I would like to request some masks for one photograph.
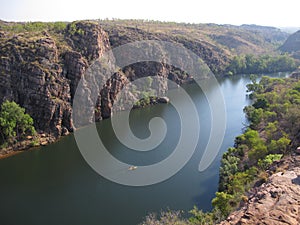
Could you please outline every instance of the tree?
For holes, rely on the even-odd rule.
[[[263,73],[268,73],[288,71],[292,71],[296,69],[297,67],[295,59],[287,55],[280,55],[276,56],[266,55],[259,56],[251,55],[246,55],[234,56],[229,65],[226,69],[227,73],[236,74],[240,74]]]
[[[219,189],[221,191],[225,190],[229,181],[230,177],[232,177],[237,171],[238,173],[238,164],[240,161],[240,159],[239,158],[235,156],[229,155],[224,154],[222,159],[221,162],[220,172]]]
[[[0,131],[2,138],[3,143],[7,142],[10,143],[14,141],[19,140],[23,138],[27,135],[32,135],[35,133],[35,129],[33,125],[33,120],[30,116],[30,115],[25,113],[25,109],[20,107],[19,105],[14,102],[6,101],[2,104],[0,114]]]
[[[269,147],[269,151],[275,153],[282,153],[286,154],[287,153],[288,145],[290,144],[291,140],[284,136],[285,137],[282,137],[278,140],[272,140],[269,146],[267,147]]]
[[[260,123],[262,119],[264,114],[263,115],[263,110],[264,109],[260,108],[257,109],[252,106],[247,106],[244,108],[244,112],[245,112],[247,117],[251,123],[250,127],[252,128],[256,128],[256,126]]]
[[[254,164],[258,161],[256,160],[263,158],[268,153],[267,148],[264,141],[260,138],[259,133],[257,130],[248,129],[244,134],[237,137],[236,141],[236,145],[240,145],[243,144],[247,145],[249,150],[248,153],[250,164]]]
[[[215,224],[214,221],[214,212],[210,212],[205,213],[201,210],[199,210],[195,205],[193,209],[189,211],[193,216],[190,218],[189,219],[190,224],[201,225],[210,225]]]
[[[269,122],[265,128],[266,138],[267,136],[267,141],[269,142],[274,139],[274,136],[276,136],[277,129],[278,125],[278,121],[274,122]]]
[[[231,75],[245,72],[246,67],[245,58],[242,56],[234,56],[230,64],[227,69],[228,73],[229,71]]]
[[[233,199],[233,196],[225,192],[216,192],[216,196],[212,201],[212,205],[216,208],[218,208],[225,217],[231,212],[232,208],[231,203]]]
[[[257,75],[251,74],[250,77],[250,79],[252,83],[246,85],[247,89],[247,92],[254,92],[259,93],[261,91],[262,87],[260,84],[260,83],[257,82],[257,77],[258,79]]]
[[[249,151],[248,156],[251,164],[255,164],[259,159],[261,159],[266,156],[268,152],[267,147],[268,146],[265,146],[263,142],[259,142]]]
[[[267,99],[263,98],[258,98],[253,105],[254,108],[258,109],[260,108],[264,109],[269,106]]]
[[[281,154],[271,154],[267,155],[264,159],[260,159],[258,162],[258,166],[263,169],[265,170],[266,169],[275,161],[277,161],[281,159],[283,155]]]

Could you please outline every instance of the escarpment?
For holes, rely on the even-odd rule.
[[[99,25],[92,23],[79,23],[69,24],[64,32],[64,39],[65,43],[61,43],[57,36],[51,35],[46,31],[38,32],[27,32],[16,34],[2,32],[0,44],[1,46],[0,52],[1,56],[0,63],[0,104],[5,100],[13,100],[25,108],[28,113],[32,116],[35,122],[35,127],[40,131],[50,133],[57,137],[61,135],[63,130],[73,131],[72,114],[72,101],[78,82],[84,78],[84,74],[92,61],[102,56],[104,52],[110,49],[108,38],[106,34]]]
[[[95,115],[95,119],[99,120],[110,117],[112,112],[112,106],[117,95],[127,83],[144,76],[160,76],[166,78],[170,76],[173,81],[179,84],[184,83],[188,76],[183,77],[181,72],[175,71],[168,65],[162,63],[150,62],[146,62],[138,63],[121,68],[108,76],[110,78],[89,76],[87,72],[95,60],[99,59],[107,52],[111,50],[110,40],[108,34],[102,29],[98,23],[82,21],[68,24],[64,30],[60,33],[56,33],[44,31],[12,33],[5,31],[1,31],[0,40],[0,104],[6,100],[14,101],[21,105],[33,117],[36,129],[41,132],[45,132],[57,137],[69,131],[72,131],[74,127],[72,119],[72,106],[77,87],[80,81],[86,85],[82,90],[87,97],[94,105]],[[110,60],[99,64],[101,71],[110,72],[113,67],[114,57],[112,56]],[[163,82],[158,85],[164,92],[169,87]],[[127,96],[135,101],[138,100],[132,92]],[[119,107],[114,110],[121,110],[125,108]],[[97,78],[106,80],[99,82]],[[88,118],[87,122],[91,120],[93,118]]]
[[[38,35],[34,36],[25,33],[12,36],[2,36],[0,52],[1,56],[0,63],[0,90],[1,88],[0,99],[1,103],[5,100],[12,100],[18,103],[27,110],[27,111],[34,119],[36,129],[47,132],[51,132],[59,136],[63,127],[72,131],[71,110],[70,82],[67,78],[63,76],[63,69],[59,61],[58,50],[55,41],[51,38],[47,32],[43,32]]]
[[[114,64],[118,59],[111,50],[128,43],[147,40],[153,40],[171,43],[181,46],[191,51],[201,58],[212,72],[221,74],[229,64],[236,50],[230,48],[211,36],[219,37],[223,31],[231,31],[232,36],[238,31],[243,40],[238,47],[245,50],[244,45],[255,45],[255,43],[263,43],[258,47],[265,46],[272,50],[272,38],[265,39],[263,31],[259,33],[259,39],[264,41],[259,42],[251,36],[251,32],[243,28],[212,25],[163,24],[140,23],[138,28],[133,22],[123,21],[120,26],[117,21],[78,21],[70,23],[11,23],[0,21],[0,104],[6,100],[13,100],[25,108],[35,121],[35,126],[38,131],[45,132],[57,137],[74,129],[74,124],[72,120],[73,110],[73,102],[78,85],[82,85],[80,94],[86,98],[85,102],[89,102],[88,111],[95,111],[95,115],[85,119],[85,123],[110,117],[112,112],[126,109],[126,104],[113,106],[117,96],[128,84],[140,78],[151,76],[160,78],[152,81],[151,79],[138,91],[134,90],[128,91],[125,97],[126,101],[136,102],[141,97],[153,94],[153,86],[162,94],[169,88],[166,79],[170,80],[179,85],[190,82],[194,75],[166,63],[166,58],[155,62],[140,62],[124,66],[124,68],[119,68]],[[173,57],[164,52],[163,48],[158,48],[165,57]],[[139,47],[147,54],[153,54],[149,50]],[[84,118],[86,113],[84,110],[78,113]],[[189,62],[189,57],[184,60]]]

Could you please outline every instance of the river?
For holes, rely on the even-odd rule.
[[[0,161],[0,224],[11,225],[65,225],[69,224],[76,225],[135,225],[141,222],[150,211],[156,213],[168,209],[189,211],[195,204],[201,209],[206,211],[211,209],[211,201],[217,189],[218,183],[218,172],[222,154],[229,147],[233,145],[235,136],[241,134],[246,122],[243,112],[243,107],[251,102],[246,95],[246,84],[250,82],[248,76],[232,76],[234,77],[220,79],[219,83],[225,98],[227,123],[225,137],[218,155],[208,169],[203,172],[198,172],[198,166],[209,136],[210,124],[210,111],[205,96],[197,85],[193,84],[185,87],[195,104],[199,114],[201,129],[199,141],[196,150],[191,159],[178,173],[166,181],[153,185],[141,187],[131,187],[114,183],[102,177],[92,170],[82,157],[78,149],[73,135],[65,136],[58,142],[39,149],[26,152],[4,159]],[[161,104],[146,108],[133,110],[130,116],[133,133],[142,138],[150,134],[147,128],[149,120],[154,116],[158,116],[164,119],[168,127],[167,136],[155,151],[150,151],[146,153],[138,153],[123,146],[115,137],[109,119],[100,122],[97,126],[105,145],[115,157],[132,165],[150,164],[166,158],[171,152],[178,140],[180,134],[179,130],[178,115],[173,107],[169,104]],[[209,87],[212,94],[216,87]],[[275,76],[285,76],[285,74],[278,74]],[[116,116],[123,116],[121,112]]]

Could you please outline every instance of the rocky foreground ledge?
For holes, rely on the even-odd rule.
[[[295,225],[300,224],[300,156],[293,155],[295,156],[290,156],[282,160],[272,167],[269,172],[275,173],[271,176],[270,176],[267,182],[258,187],[253,188],[250,193],[248,200],[242,208],[230,214],[226,221],[224,221],[219,225],[248,224],[256,224],[281,225],[285,224]]]

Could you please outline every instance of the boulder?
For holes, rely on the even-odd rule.
[[[157,100],[158,103],[169,103],[169,101],[170,101],[168,97],[159,97]]]

